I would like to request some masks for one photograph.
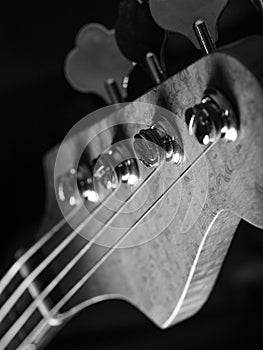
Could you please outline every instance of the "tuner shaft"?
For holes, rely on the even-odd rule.
[[[208,55],[212,53],[216,48],[216,47],[209,32],[208,28],[206,24],[203,20],[199,19],[194,24],[194,30],[200,46],[201,50],[204,55]]]

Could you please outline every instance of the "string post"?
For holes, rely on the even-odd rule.
[[[99,202],[99,195],[98,191],[94,188],[94,184],[92,171],[90,167],[84,161],[80,161],[77,172],[77,183],[80,194],[85,200],[95,203]]]
[[[198,104],[186,110],[185,115],[185,120],[188,126],[190,136],[191,135],[195,135],[200,143],[204,145],[215,142],[219,138],[224,138],[225,140],[235,142],[238,136],[238,120],[234,109],[229,99],[216,89],[210,89],[206,90],[200,104]]]
[[[159,121],[153,124],[147,129],[143,129],[138,132],[134,137],[134,141],[133,145],[135,152],[142,163],[147,167],[156,167],[160,165],[165,162],[172,162],[178,165],[182,162],[183,158],[183,146],[179,136],[173,126],[168,120],[163,117],[160,117]]]
[[[58,178],[57,183],[57,187],[58,195],[59,199],[63,202],[65,201],[69,203],[71,207],[72,206],[76,206],[79,202],[79,200],[78,193],[76,183],[77,170],[75,168],[71,168],[70,170]]]
[[[139,177],[139,170],[137,162],[134,155],[129,148],[123,141],[114,145],[106,152],[102,154],[97,160],[94,169],[94,180],[102,184],[108,190],[115,190],[121,182],[126,184],[133,185],[137,184]]]

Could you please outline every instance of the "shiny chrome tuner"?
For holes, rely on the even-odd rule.
[[[72,206],[73,206],[77,205],[78,201],[76,181],[77,172],[75,168],[71,168],[68,172],[60,176],[57,181],[57,190],[59,199],[63,202],[67,202]]]
[[[94,184],[93,176],[91,168],[83,161],[80,161],[77,172],[77,184],[79,192],[81,196],[81,197],[90,202],[97,203],[99,200],[99,194],[97,189],[95,189]]]
[[[238,133],[238,120],[234,109],[227,97],[216,89],[207,89],[205,92],[200,104],[198,104],[185,111],[185,119],[188,126],[190,135],[195,135],[200,143],[206,145],[213,142],[220,137],[233,142],[237,139]]]
[[[139,131],[139,133],[134,136],[134,141],[133,145],[135,152],[142,163],[147,167],[155,167],[160,165],[165,162],[172,162],[176,164],[180,164],[183,159],[183,148],[181,140],[176,136],[177,132],[172,124],[164,117],[160,117],[160,120],[152,125],[147,129],[143,129]]]
[[[93,173],[94,181],[103,185],[108,190],[117,188],[120,183],[125,183],[129,185],[136,185],[139,179],[139,168],[136,160],[130,148],[124,140],[115,144],[106,152],[102,154],[97,160],[94,169]]]
[[[61,176],[58,180],[58,196],[61,202],[68,202],[72,207],[80,203],[82,199],[87,200],[91,202],[99,202],[99,196],[97,192],[94,188],[92,171],[88,165],[83,161],[81,160],[76,168],[72,168],[66,173]]]

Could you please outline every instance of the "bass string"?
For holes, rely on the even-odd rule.
[[[79,209],[79,206],[70,211],[70,212],[67,216],[62,219],[47,232],[28,250],[22,255],[19,258],[11,267],[0,281],[0,295],[2,292],[8,285],[19,271],[22,266],[40,249],[54,236],[54,234],[58,232],[65,224],[68,221],[76,214]]]
[[[97,231],[91,239],[77,254],[64,268],[56,277],[41,293],[30,305],[21,315],[16,321],[10,328],[1,340],[0,344],[7,346],[13,335],[21,329],[46,296],[47,297],[55,287],[67,274],[76,264],[82,257],[91,247],[95,242],[102,234],[110,223],[117,217],[120,212],[134,197],[148,182],[152,178],[154,174],[160,167],[156,167],[146,178],[127,199],[113,215],[105,222],[103,227]],[[75,230],[70,233],[68,237],[70,237],[74,234],[78,234],[87,224],[94,216],[94,212],[93,215],[88,217],[89,220],[84,220],[81,224],[77,226]],[[24,281],[27,288],[34,280],[34,276],[40,273],[38,268],[40,265],[22,282],[23,285]],[[22,287],[20,290],[19,287],[15,293],[17,298],[17,299],[21,296],[26,289],[21,293]],[[111,195],[107,197],[107,201],[110,200],[115,193],[115,190]],[[104,200],[103,205],[107,204]],[[16,293],[18,291],[19,289],[20,294]],[[32,276],[33,272],[35,274]]]
[[[1,306],[0,322],[4,321],[3,320],[18,300],[21,297],[28,287],[47,267],[72,241],[77,235],[77,231],[71,231],[69,235],[48,255],[45,258],[23,281],[16,289],[12,295],[7,299],[2,307]],[[60,226],[57,225],[53,227],[60,227],[60,229],[71,219],[76,215],[82,206],[77,206],[76,210],[72,210],[69,215],[60,221]],[[49,231],[46,239],[40,242],[44,244],[38,244],[38,249],[34,248],[35,253],[46,243],[52,238],[57,231],[53,229]],[[99,205],[93,210],[92,215],[96,215],[97,213],[106,202],[110,200],[113,195],[112,191],[105,199],[103,203]],[[88,216],[79,226],[81,230],[82,225],[83,227],[91,220],[92,216]],[[30,259],[26,259],[27,253],[22,256],[24,262],[23,264],[19,263],[20,266],[16,274],[22,266]],[[33,255],[31,250],[31,256]]]
[[[173,188],[192,168],[218,141],[219,137],[215,142],[209,145],[179,176],[161,195],[135,223],[122,235],[119,239],[98,261],[65,295],[50,311],[50,315],[53,319],[57,319],[61,318],[61,322],[66,318],[71,316],[70,311],[66,314],[59,314],[55,317],[54,317],[59,311],[77,292],[88,280],[97,270],[110,256],[118,245],[120,245],[124,240],[142,221],[156,206]],[[34,341],[44,330],[47,326],[46,320],[42,320],[30,333],[24,340],[19,348],[22,349],[24,345],[31,341]]]

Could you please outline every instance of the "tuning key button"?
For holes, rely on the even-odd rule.
[[[216,89],[207,89],[205,92],[200,104],[198,104],[185,111],[185,119],[188,126],[190,135],[195,135],[200,143],[206,145],[214,142],[220,137],[225,139],[225,140],[234,142],[238,136],[238,120],[234,109],[231,103],[227,97]]]
[[[86,93],[92,92],[97,94],[104,98],[108,103],[117,103],[124,102],[127,97],[127,86],[123,86],[123,79],[129,75],[133,68],[133,64],[122,54],[117,44],[114,30],[109,30],[105,27],[96,23],[91,23],[82,28],[77,36],[75,48],[68,54],[65,63],[65,74],[68,81],[76,90]]]
[[[147,129],[143,129],[139,131],[139,133],[134,136],[134,141],[133,145],[135,152],[142,163],[147,167],[156,167],[166,162],[172,162],[178,165],[182,162],[183,158],[183,150],[182,143],[173,135],[171,136],[168,132],[168,130],[172,130],[172,126],[167,121],[154,124]]]

